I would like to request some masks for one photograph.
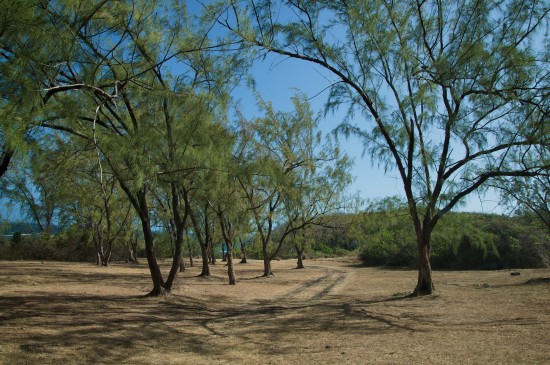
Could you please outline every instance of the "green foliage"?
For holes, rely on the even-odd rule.
[[[333,255],[333,249],[330,247],[322,243],[317,243],[313,245],[312,249],[318,254],[320,254],[325,255],[329,257]]]
[[[12,246],[14,246],[14,247],[20,244],[22,240],[22,236],[21,232],[15,232],[12,237]]]
[[[549,265],[550,243],[550,236],[534,222],[527,222],[517,217],[513,218],[491,215],[464,213],[450,213],[440,223],[432,235],[432,267],[437,268],[466,269],[489,269],[521,267],[542,267]],[[362,226],[366,239],[359,249],[359,255],[366,264],[373,265],[402,266],[413,266],[417,260],[416,242],[410,221],[402,211],[384,212],[368,213]]]
[[[369,213],[365,213],[362,218],[361,228],[365,236],[360,249],[360,257],[366,264],[375,265],[402,266],[412,266],[416,260],[416,241],[412,225],[405,211],[401,210],[391,210]]]
[[[73,225],[53,235],[41,234],[25,234],[17,233],[10,239],[5,238],[0,240],[0,260],[38,260],[95,262],[96,252],[89,233],[84,227],[77,225]],[[115,243],[113,249],[112,261],[126,261],[128,257],[128,253],[123,242],[125,238],[121,237]]]

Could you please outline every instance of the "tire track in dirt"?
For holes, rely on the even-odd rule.
[[[308,280],[293,288],[289,291],[277,297],[276,301],[280,303],[307,303],[309,304],[320,301],[332,295],[338,285],[343,283],[350,273],[346,270],[326,267],[327,266],[312,266],[309,268],[320,270],[322,271],[322,276]]]

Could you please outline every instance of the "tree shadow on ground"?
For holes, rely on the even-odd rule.
[[[199,301],[176,296],[146,299],[142,297],[61,295],[37,292],[33,295],[7,296],[0,298],[0,320],[1,340],[5,343],[17,343],[19,347],[17,358],[23,362],[34,363],[47,354],[57,354],[58,360],[71,362],[88,363],[100,362],[121,363],[153,347],[163,352],[185,351],[208,357],[225,356],[225,346],[212,346],[212,341],[221,338],[231,338],[235,343],[252,347],[257,351],[266,353],[294,351],[292,346],[273,348],[273,344],[288,343],[288,335],[315,336],[322,332],[334,337],[342,333],[365,336],[404,331],[415,331],[414,327],[402,323],[401,319],[369,310],[368,306],[375,303],[387,303],[405,299],[393,297],[369,302],[344,303],[340,302],[297,303],[287,303],[283,305],[264,305],[260,304],[235,307],[224,305],[207,305]]]

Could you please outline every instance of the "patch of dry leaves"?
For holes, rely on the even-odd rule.
[[[306,262],[306,270],[294,270],[295,261],[277,261],[273,263],[274,277],[263,279],[261,261],[236,266],[238,281],[236,286],[228,286],[223,263],[212,266],[212,278],[198,278],[199,267],[190,268],[180,276],[172,295],[160,298],[143,298],[150,288],[147,265],[116,264],[103,268],[84,263],[0,262],[0,364],[296,364],[481,364],[550,364],[550,284],[542,279],[526,285],[527,280],[550,277],[550,269],[522,270],[520,276],[511,276],[509,271],[434,272],[437,294],[415,299],[404,297],[415,287],[416,271],[360,267],[355,259],[326,259]]]

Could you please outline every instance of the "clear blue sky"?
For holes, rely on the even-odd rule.
[[[291,97],[295,94],[297,89],[311,98],[310,102],[315,112],[322,111],[328,96],[327,86],[336,79],[332,75],[318,66],[302,61],[284,58],[276,55],[268,55],[264,61],[258,61],[252,69],[252,73],[256,80],[256,86],[263,99],[272,102],[277,109],[288,110],[292,109]],[[350,194],[359,191],[362,198],[376,199],[394,195],[403,195],[402,183],[396,171],[385,172],[373,164],[367,153],[363,156],[363,146],[359,138],[339,136],[340,145],[345,152],[356,161],[352,171],[356,179],[349,189]],[[470,196],[464,207],[459,208],[462,211],[493,213],[501,214],[504,210],[498,204],[498,197],[494,192],[490,192],[485,196],[480,196],[475,193]],[[341,110],[335,114],[330,114],[322,118],[320,127],[324,133],[330,133],[344,118],[345,111]],[[253,111],[255,102],[252,94],[241,87],[236,93],[235,97],[240,98],[245,111]],[[361,125],[369,122],[357,118],[356,124]]]

